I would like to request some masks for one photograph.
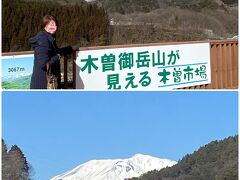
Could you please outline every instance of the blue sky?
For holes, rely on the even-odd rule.
[[[71,169],[80,164],[93,159],[120,158],[127,158],[137,153],[146,154],[162,158],[167,158],[173,160],[179,160],[185,155],[214,140],[219,140],[238,133],[238,92],[234,91],[204,91],[200,92],[196,91],[152,92],[72,92],[74,91],[63,92],[59,91],[55,92],[2,92],[2,135],[9,149],[14,144],[18,145],[34,168],[36,180],[45,180]]]

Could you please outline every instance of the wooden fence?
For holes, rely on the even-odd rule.
[[[208,84],[183,88],[184,89],[238,89],[238,40],[219,40],[217,41],[198,41],[188,42],[166,43],[154,43],[148,44],[126,45],[103,46],[95,47],[90,47],[80,48],[80,51],[101,49],[110,48],[137,47],[143,46],[164,45],[184,44],[203,43],[210,43],[210,47],[211,75],[211,84]],[[76,68],[75,62],[76,56],[76,52],[74,52],[71,58],[70,56],[64,56],[64,63],[62,64],[64,73],[63,74],[63,89],[74,89],[75,87],[76,76],[75,72]],[[2,56],[18,55],[29,54],[33,53],[31,50],[26,52],[2,53]]]
[[[231,41],[227,40],[225,41],[210,41],[210,47],[211,75],[211,84],[202,85],[198,86],[194,86],[185,88],[186,89],[238,89],[238,41]]]

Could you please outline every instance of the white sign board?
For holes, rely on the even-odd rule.
[[[76,67],[76,89],[95,90],[142,90],[170,90],[172,89],[211,83],[210,52],[210,43],[196,43],[194,44],[183,44],[171,45],[151,46],[109,49],[89,50],[77,52]]]

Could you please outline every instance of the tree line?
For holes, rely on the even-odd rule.
[[[74,5],[71,4],[63,5],[49,1],[35,1],[13,0],[2,0],[2,52],[17,51],[21,51],[30,50],[30,46],[28,42],[28,39],[36,34],[41,28],[40,22],[42,17],[47,14],[51,14],[56,16],[58,20],[59,24],[59,28],[57,34],[57,42],[59,46],[69,45],[69,44],[73,45],[77,44],[81,46],[100,45],[107,45],[109,42],[109,25],[108,16],[104,9],[100,7],[95,4],[91,4],[84,2],[77,3]]]

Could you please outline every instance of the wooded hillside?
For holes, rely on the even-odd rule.
[[[238,8],[237,1],[205,0],[151,0],[154,2],[145,1],[144,6],[141,1],[125,0],[99,0],[108,11],[113,29],[113,34],[111,42],[113,44],[124,44],[141,43],[162,42],[189,41],[206,40],[221,40],[231,38],[238,34]]]
[[[47,14],[52,14],[56,16],[59,22],[59,28],[57,34],[57,42],[59,46],[69,45],[73,45],[78,44],[82,46],[97,45],[104,45],[108,44],[108,34],[109,24],[108,17],[104,9],[99,7],[95,4],[89,4],[85,2],[73,5],[63,5],[51,2],[52,1],[35,1],[13,0],[3,0],[2,3],[3,14],[2,19],[2,52],[15,51],[19,51],[30,50],[30,46],[28,43],[28,39],[36,34],[40,29],[40,22],[42,17]]]
[[[171,167],[163,169],[159,171],[152,171],[143,175],[139,178],[133,178],[130,180],[237,180],[238,178],[238,136],[233,136],[235,137],[230,137],[220,141],[214,141],[200,148],[192,154],[188,154],[183,157],[177,164]]]

